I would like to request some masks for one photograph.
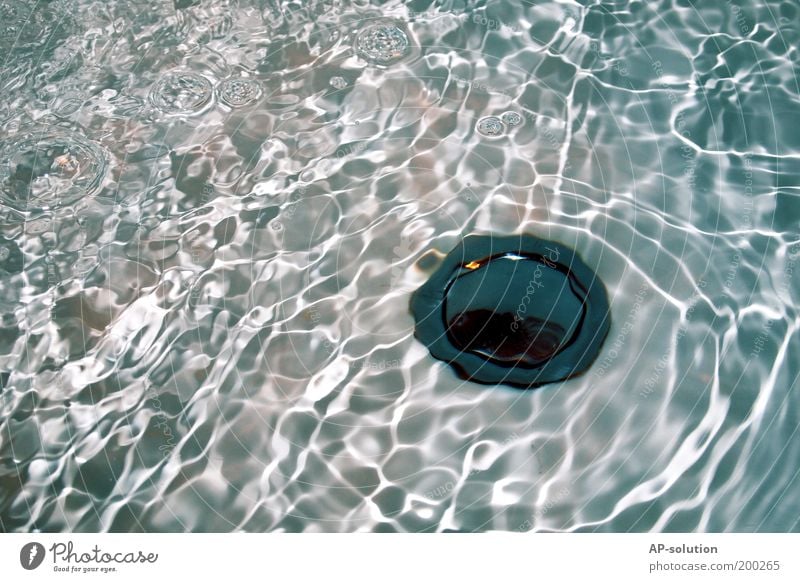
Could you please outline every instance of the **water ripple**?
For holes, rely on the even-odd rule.
[[[800,238],[797,232],[800,143],[797,136],[799,11],[789,2],[618,3],[431,3],[427,8],[392,0],[368,11],[349,1],[282,2],[210,1],[0,3],[0,133],[0,529],[7,531],[798,531],[797,458],[800,453],[798,378]],[[409,298],[466,233],[505,235],[527,233],[574,248],[607,285],[613,323],[597,361],[583,376],[529,392],[464,383],[414,338]]]

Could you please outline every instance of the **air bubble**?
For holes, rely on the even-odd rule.
[[[498,137],[503,135],[506,129],[505,125],[500,118],[493,116],[485,117],[479,120],[477,124],[477,131],[482,135],[488,137]]]
[[[219,86],[217,91],[220,101],[229,106],[234,108],[243,107],[252,103],[258,100],[262,93],[260,85],[256,80],[243,78],[225,80]]]
[[[506,111],[501,116],[501,121],[510,127],[514,127],[520,125],[523,121],[522,117],[519,113],[512,111]]]
[[[66,117],[78,111],[83,105],[86,99],[86,96],[79,93],[69,93],[65,95],[57,98],[56,102],[51,104],[54,113],[59,116]]]
[[[347,87],[348,83],[343,77],[339,76],[334,76],[329,80],[329,84],[333,87],[337,89],[342,89]]]
[[[408,33],[400,23],[385,20],[368,25],[358,32],[355,42],[355,49],[357,54],[370,63],[384,66],[392,64],[400,60],[409,54],[411,46]]]
[[[0,154],[0,202],[19,210],[55,208],[71,203],[85,196],[93,194],[99,187],[107,169],[106,155],[101,147],[78,134],[49,132],[36,134],[24,134],[8,142]]]
[[[151,90],[149,98],[151,103],[159,109],[167,113],[195,112],[203,108],[211,100],[212,92],[211,82],[203,76],[192,72],[173,72],[165,75],[157,81]]]

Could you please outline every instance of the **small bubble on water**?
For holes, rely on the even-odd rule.
[[[408,34],[400,24],[392,21],[381,21],[366,26],[356,35],[355,50],[359,56],[371,63],[381,65],[387,65],[397,62],[408,54],[411,46]]]
[[[311,170],[304,170],[300,175],[300,180],[304,182],[309,182],[313,181],[314,177],[314,172]]]
[[[337,89],[342,89],[347,87],[348,83],[343,77],[339,76],[334,76],[329,80],[329,84],[333,87]]]
[[[510,127],[519,126],[522,122],[522,117],[519,113],[512,111],[506,111],[501,116],[501,121]]]
[[[500,118],[493,116],[488,116],[479,120],[477,124],[477,131],[482,135],[488,137],[497,137],[502,136],[505,132],[505,125]]]

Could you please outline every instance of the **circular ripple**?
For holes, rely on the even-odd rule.
[[[500,120],[505,124],[510,127],[519,126],[523,121],[522,117],[519,113],[512,111],[507,111],[502,114]]]
[[[0,193],[4,204],[22,210],[38,208],[45,209],[62,206],[95,192],[99,186],[107,168],[105,152],[100,146],[77,134],[52,132],[41,134],[26,134],[6,144],[2,151],[2,165],[0,169]]]
[[[200,110],[210,101],[212,94],[212,85],[210,81],[200,74],[189,72],[174,72],[167,74],[158,80],[152,88],[149,97],[152,104],[159,109],[168,113],[191,112]]]
[[[495,116],[489,116],[480,119],[477,124],[476,130],[482,135],[488,137],[499,137],[505,134],[506,127],[502,120]]]
[[[261,86],[256,80],[244,78],[224,80],[219,86],[217,91],[220,101],[229,106],[234,108],[243,107],[252,103],[258,100],[262,93]]]
[[[569,249],[557,243],[525,235],[516,237],[469,236],[447,256],[433,276],[413,294],[411,309],[416,322],[415,336],[426,344],[434,357],[448,362],[466,379],[493,384],[504,383],[520,387],[533,387],[546,383],[561,381],[586,370],[596,357],[610,327],[609,306],[605,288],[594,273]]]
[[[358,32],[355,41],[355,50],[359,56],[371,63],[381,65],[390,65],[402,59],[410,53],[411,45],[407,31],[400,23],[392,21],[380,21],[368,25]]]

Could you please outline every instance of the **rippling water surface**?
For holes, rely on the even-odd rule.
[[[797,531],[800,527],[800,337],[800,89],[800,8],[796,1],[520,2],[392,2],[213,0],[0,1],[0,529],[7,531],[688,531]],[[463,236],[470,234],[533,234],[572,247],[605,282],[611,303],[612,329],[594,365],[580,377],[529,391],[464,382],[414,338],[408,299]]]

